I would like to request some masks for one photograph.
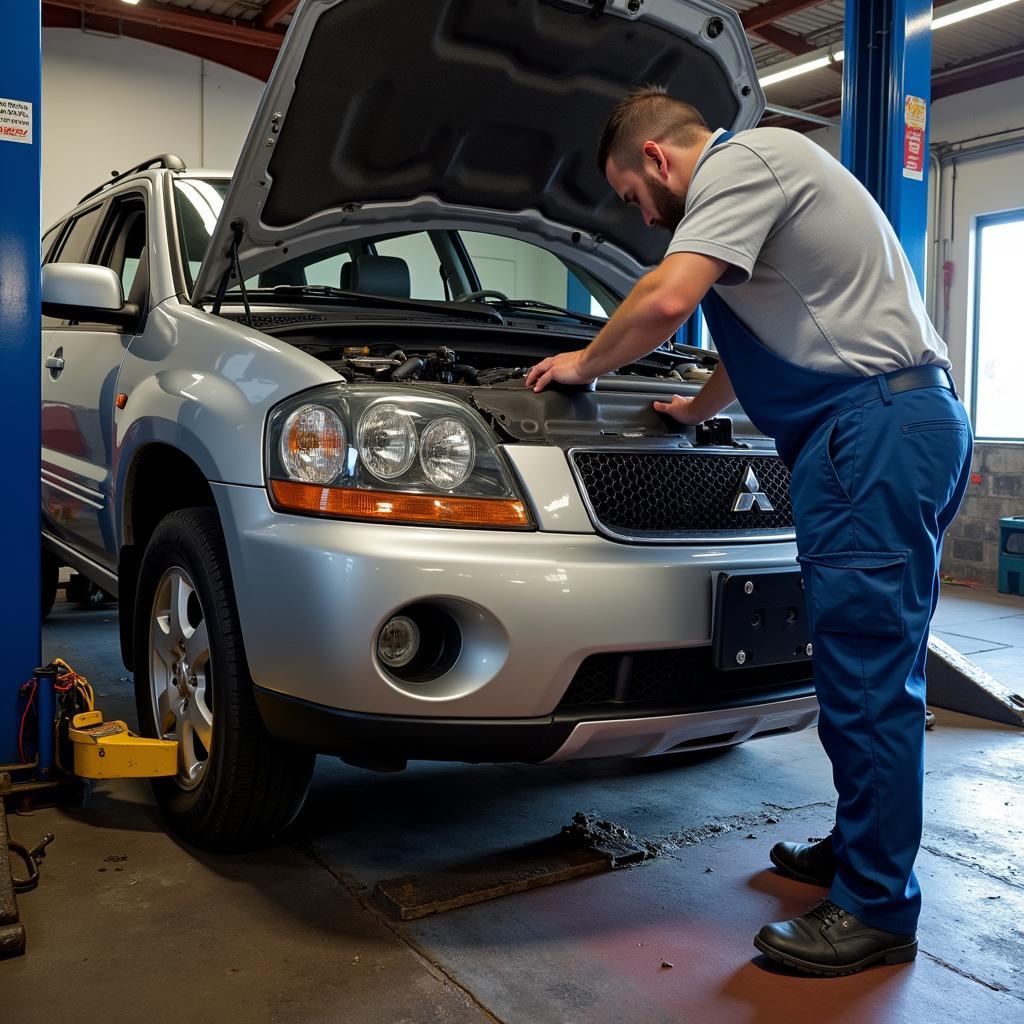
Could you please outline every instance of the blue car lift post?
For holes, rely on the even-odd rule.
[[[893,226],[913,268],[919,287],[924,291],[927,234],[931,71],[932,0],[860,0],[846,3],[842,116],[842,161],[875,197]],[[1024,726],[1024,700],[943,642],[933,637],[929,642],[927,670],[929,704],[1017,726]]]
[[[23,778],[38,774],[18,764],[19,685],[32,677],[41,656],[40,609],[40,194],[41,0],[21,0],[5,7],[6,52],[0,66],[0,224],[0,406],[7,418],[7,442],[0,450],[0,465],[8,499],[0,507],[0,531],[4,544],[4,572],[0,578],[0,621],[4,626],[0,650],[0,957],[18,954],[24,950],[24,928],[19,919],[10,870],[7,827],[2,795],[13,790]]]

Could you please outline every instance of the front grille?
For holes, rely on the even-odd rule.
[[[580,665],[558,709],[602,706],[609,711],[646,705],[653,707],[705,708],[733,703],[739,698],[765,699],[772,694],[801,687],[809,694],[813,685],[813,671],[809,661],[773,666],[760,666],[723,672],[715,669],[711,646],[677,649],[591,655]]]
[[[595,526],[616,539],[651,542],[663,540],[692,540],[701,537],[743,536],[762,537],[773,534],[791,533],[793,520],[789,489],[790,473],[777,455],[742,451],[649,453],[578,450],[571,453],[571,461],[589,505]],[[759,487],[774,509],[762,512],[758,501],[748,501],[749,511],[733,512],[733,508],[747,478],[748,468],[752,469]]]

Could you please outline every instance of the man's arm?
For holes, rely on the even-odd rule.
[[[526,377],[526,386],[540,392],[552,381],[568,384],[585,384],[610,371],[633,362],[656,349],[688,319],[710,287],[715,283],[729,265],[718,258],[695,253],[683,252],[668,255],[660,265],[639,281],[613,316],[586,349],[550,357],[535,365]]]

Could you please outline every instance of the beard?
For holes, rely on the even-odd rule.
[[[645,177],[657,215],[656,226],[672,233],[683,218],[685,211],[685,196],[678,196],[657,177],[645,172]]]

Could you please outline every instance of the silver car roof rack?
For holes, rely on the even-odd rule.
[[[79,200],[79,204],[98,194],[117,182],[135,173],[155,167],[167,169],[178,172],[187,170],[185,163],[179,156],[172,154],[163,154],[151,158],[123,172],[113,171],[111,179],[87,193]]]

